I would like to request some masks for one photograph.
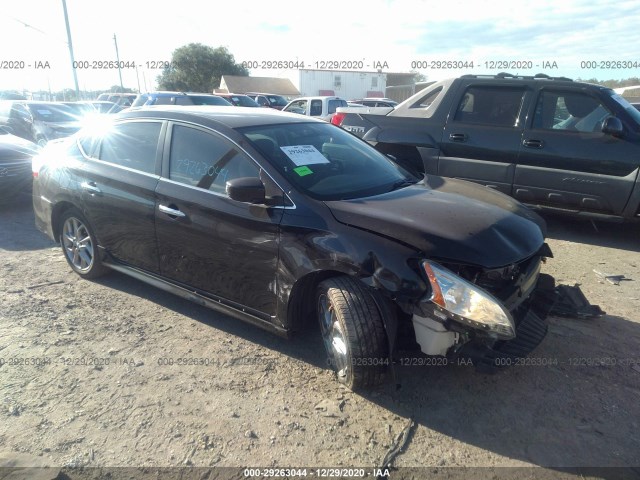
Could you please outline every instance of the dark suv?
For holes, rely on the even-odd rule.
[[[262,108],[190,107],[159,107],[125,112],[102,130],[90,129],[44,152],[34,171],[34,210],[38,228],[62,244],[62,251],[71,268],[82,277],[93,278],[112,268],[179,295],[283,335],[308,328],[307,319],[318,320],[331,365],[341,381],[353,389],[380,383],[400,344],[428,355],[473,358],[479,366],[509,365],[530,352],[546,336],[546,304],[538,297],[539,285],[553,283],[549,277],[539,283],[541,262],[552,254],[544,241],[545,224],[538,215],[505,195],[468,182],[432,176],[414,176],[358,138],[326,122]]]
[[[501,191],[534,208],[604,219],[621,220],[640,219],[640,112],[614,91],[606,87],[543,75],[524,77],[503,74],[495,76],[468,75],[435,83],[398,105],[387,115],[359,113],[357,109],[341,111],[333,118],[335,123],[368,141],[381,151],[394,156],[402,164],[417,171],[473,181]]]

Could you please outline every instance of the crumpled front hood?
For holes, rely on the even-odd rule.
[[[538,215],[510,197],[485,187],[464,181],[433,176],[428,176],[424,182],[381,195],[360,199],[325,202],[337,220],[343,223],[396,239],[410,245],[423,252],[429,257],[490,268],[497,268],[521,261],[537,252],[543,244],[546,231],[545,223]]]

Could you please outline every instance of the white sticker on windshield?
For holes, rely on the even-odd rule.
[[[38,108],[37,112],[43,115],[49,115],[52,113],[49,110],[39,109]]]
[[[295,165],[299,166],[317,164],[330,163],[328,159],[322,155],[323,154],[312,145],[297,145],[295,146],[290,146],[280,147],[281,150],[292,160]]]

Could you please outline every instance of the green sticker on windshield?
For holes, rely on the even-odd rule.
[[[294,170],[298,175],[302,177],[313,173],[313,171],[307,166],[301,166],[294,169]]]

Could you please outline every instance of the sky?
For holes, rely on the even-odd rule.
[[[640,76],[640,2],[636,0],[537,0],[449,0],[445,2],[429,0],[325,0],[321,2],[237,0],[231,3],[182,1],[168,3],[144,0],[66,0],[75,60],[91,67],[76,69],[80,89],[105,90],[120,83],[118,69],[99,69],[96,62],[116,60],[114,34],[117,38],[120,60],[136,67],[122,69],[123,86],[146,91],[153,90],[160,70],[152,68],[154,62],[168,61],[176,48],[195,42],[215,47],[226,46],[238,62],[256,61],[259,67],[250,69],[251,76],[297,77],[295,70],[261,68],[263,61],[304,62],[305,68],[328,67],[327,62],[352,62],[366,72],[382,65],[387,72],[419,71],[432,81],[464,74],[495,74],[503,71],[524,75],[545,74],[572,78],[621,79]],[[0,90],[10,89],[34,91],[74,88],[74,84],[61,0],[17,0],[3,2],[0,18]],[[456,62],[456,68],[447,68],[447,61]]]

